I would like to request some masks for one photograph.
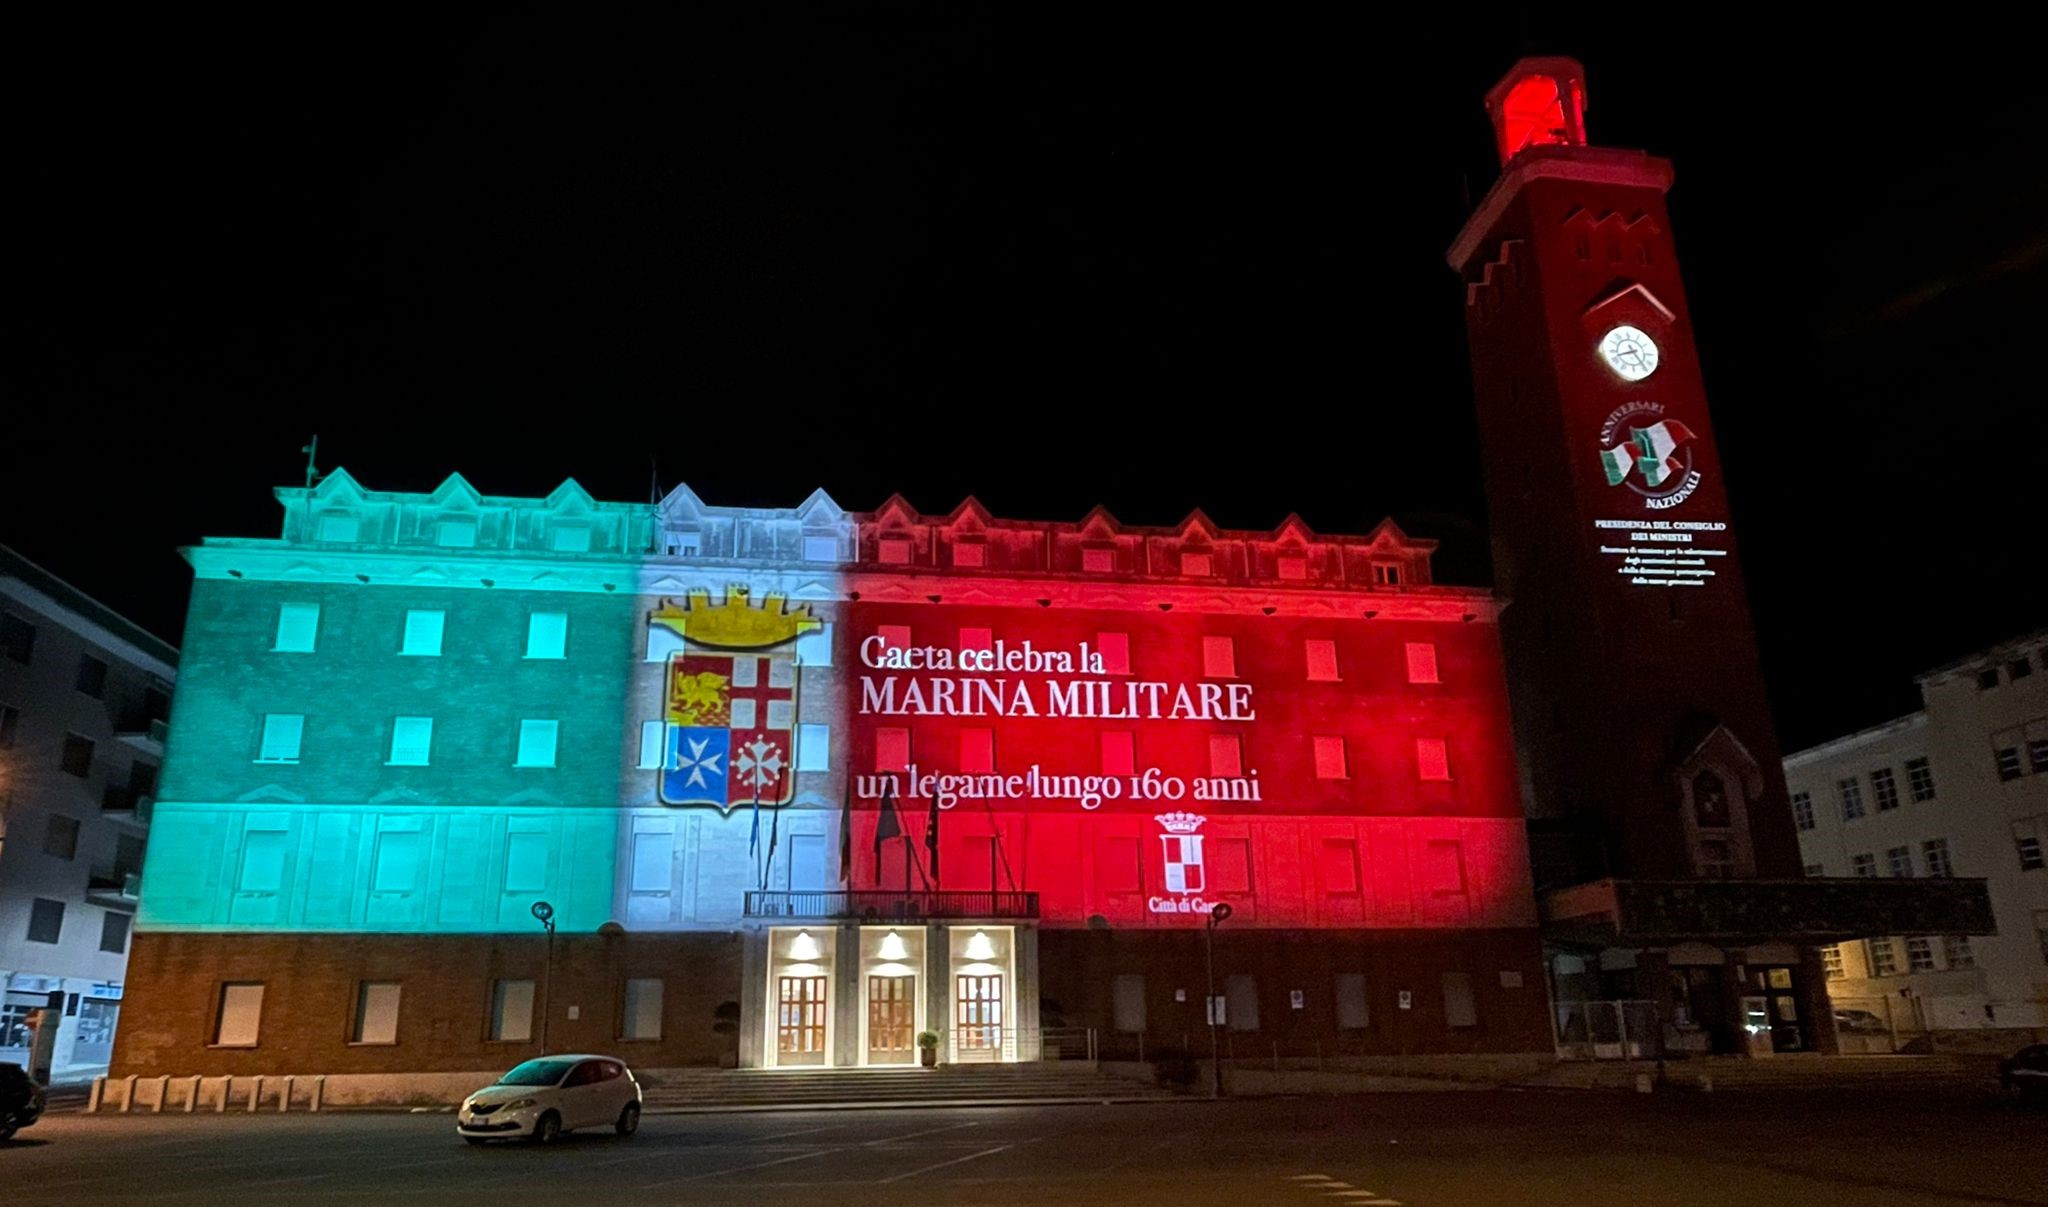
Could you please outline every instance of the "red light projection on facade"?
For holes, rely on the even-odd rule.
[[[1573,60],[1564,58],[1527,59],[1487,96],[1487,107],[1495,122],[1498,145],[1503,163],[1528,147],[1543,145],[1585,145],[1583,69]]]

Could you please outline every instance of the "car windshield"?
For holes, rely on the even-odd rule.
[[[550,1059],[538,1059],[525,1062],[510,1071],[500,1079],[497,1084],[511,1086],[553,1086],[560,1082],[564,1076],[577,1062],[572,1060]]]

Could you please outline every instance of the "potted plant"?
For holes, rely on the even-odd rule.
[[[917,1033],[916,1042],[920,1052],[921,1064],[928,1068],[935,1068],[937,1064],[937,1054],[940,1037],[937,1032],[928,1030]]]

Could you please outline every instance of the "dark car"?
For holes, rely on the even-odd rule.
[[[2032,1100],[2048,1100],[2048,1044],[2034,1044],[2023,1048],[2000,1064],[2000,1083],[2007,1091]]]
[[[27,1073],[21,1065],[10,1063],[0,1063],[0,1142],[10,1139],[19,1128],[30,1126],[37,1121],[45,1107],[45,1092]]]

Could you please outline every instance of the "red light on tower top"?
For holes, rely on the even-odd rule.
[[[1534,57],[1521,59],[1486,96],[1485,104],[1495,127],[1503,165],[1527,147],[1543,145],[1585,145],[1584,111],[1585,105],[1584,69],[1576,60],[1566,57]]]

